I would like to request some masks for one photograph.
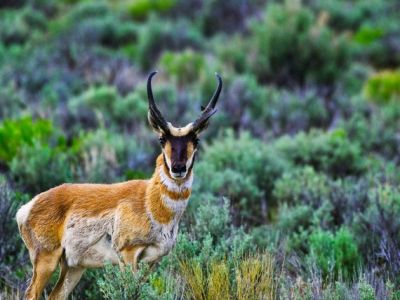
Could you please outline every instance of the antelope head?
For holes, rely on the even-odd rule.
[[[207,106],[203,107],[200,115],[195,121],[190,123],[183,127],[177,127],[166,121],[157,107],[153,97],[152,86],[151,82],[153,77],[157,72],[152,72],[148,78],[147,85],[148,103],[149,101],[148,119],[150,124],[154,131],[158,133],[165,165],[168,170],[171,177],[176,180],[183,180],[192,168],[194,163],[200,133],[208,126],[210,117],[216,113],[216,106],[222,87],[222,78],[217,73],[218,86]]]

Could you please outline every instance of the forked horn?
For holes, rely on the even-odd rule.
[[[157,75],[157,71],[153,71],[149,76],[147,82],[147,88],[148,100],[149,104],[148,119],[151,125],[154,129],[158,131],[162,131],[164,134],[169,133],[169,129],[168,125],[166,121],[157,107],[155,103],[153,94],[152,89],[152,84],[151,84],[153,76]]]
[[[192,130],[196,133],[198,133],[205,129],[208,125],[208,119],[218,111],[215,107],[222,89],[222,80],[219,74],[215,73],[216,76],[218,81],[218,85],[216,90],[210,101],[206,107],[202,108],[202,113],[199,118],[194,121],[193,124]]]

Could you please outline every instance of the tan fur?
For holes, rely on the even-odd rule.
[[[120,256],[125,264],[131,264],[136,271],[138,261],[142,254],[145,261],[151,262],[166,254],[170,249],[170,245],[158,246],[158,231],[154,233],[154,228],[162,228],[162,226],[172,226],[170,231],[174,231],[172,246],[176,239],[177,223],[183,211],[176,212],[166,204],[164,199],[170,199],[177,202],[187,200],[191,193],[191,189],[186,187],[181,189],[171,190],[161,181],[159,172],[163,169],[167,177],[172,180],[160,154],[157,159],[155,172],[150,180],[134,180],[113,184],[64,184],[42,193],[33,199],[31,203],[20,212],[17,220],[21,235],[29,251],[34,270],[31,283],[26,293],[27,299],[38,299],[44,288],[50,276],[59,262],[62,269],[59,280],[51,295],[51,299],[66,298],[79,280],[85,268],[102,266],[104,262],[105,247],[111,247],[107,257]],[[190,171],[185,178],[175,182],[178,187],[182,184],[192,175]]]

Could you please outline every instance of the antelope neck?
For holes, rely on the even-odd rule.
[[[163,158],[161,154],[157,160],[157,165],[149,186],[147,190],[146,210],[153,221],[157,224],[174,224],[178,222],[187,205],[191,192],[191,188],[193,179],[192,170],[191,170],[184,179],[178,181],[173,179],[167,175],[163,162]]]

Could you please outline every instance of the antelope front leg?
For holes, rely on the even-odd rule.
[[[145,248],[145,246],[141,245],[136,245],[134,246],[128,246],[122,249],[120,252],[122,256],[123,260],[123,265],[130,265],[132,269],[133,272],[136,272],[138,269],[138,259],[140,255]]]

